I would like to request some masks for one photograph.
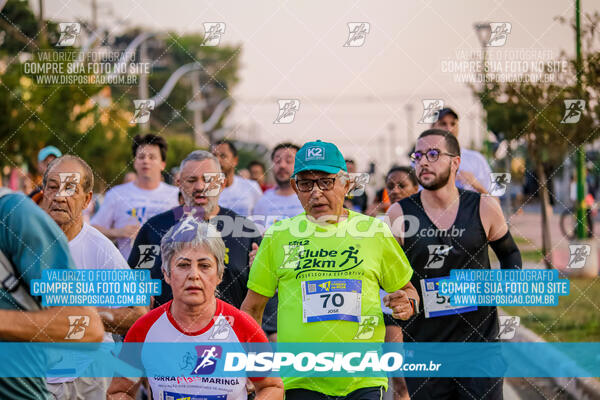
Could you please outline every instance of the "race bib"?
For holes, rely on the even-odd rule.
[[[312,322],[334,320],[342,320],[359,322],[361,314],[361,301],[362,281],[351,279],[326,279],[322,280],[301,281],[303,306],[303,322]]]
[[[226,400],[228,395],[193,395],[170,392],[164,391],[164,400]]]
[[[451,306],[449,297],[440,295],[439,292],[439,281],[445,279],[449,279],[449,277],[439,277],[437,278],[421,279],[420,284],[421,284],[422,294],[425,316],[426,318],[430,318],[448,315],[458,314],[477,310],[477,306]]]

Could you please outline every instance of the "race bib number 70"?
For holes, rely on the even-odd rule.
[[[325,279],[319,280],[305,281],[301,282],[303,307],[303,322],[312,322],[332,320],[342,320],[360,322],[361,310],[361,303],[362,281],[353,279]]]

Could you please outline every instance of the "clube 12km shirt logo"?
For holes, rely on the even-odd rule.
[[[196,364],[192,372],[192,375],[209,375],[214,373],[217,364],[217,360],[221,359],[222,355],[222,346],[195,346],[198,356]]]

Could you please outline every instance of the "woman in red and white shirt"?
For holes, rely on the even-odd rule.
[[[209,357],[217,351],[219,343],[267,342],[267,338],[259,325],[247,314],[216,298],[215,293],[224,271],[225,246],[214,226],[188,217],[170,229],[161,242],[164,279],[173,289],[173,300],[151,311],[139,319],[130,329],[124,342],[163,342],[176,343],[183,342],[216,343],[214,347],[207,346],[206,352]],[[167,379],[154,375],[145,378],[150,384],[153,399],[158,400],[173,398],[195,398],[202,395],[207,397],[231,400],[247,400],[246,382],[250,379],[255,386],[257,400],[284,400],[283,384],[280,378],[272,377],[258,378],[218,378],[194,377]],[[108,391],[108,399],[134,399],[141,381],[133,382],[129,378],[115,377]]]

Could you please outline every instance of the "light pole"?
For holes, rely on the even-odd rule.
[[[585,159],[585,151],[582,143],[577,149],[576,156],[577,190],[577,202],[576,206],[577,214],[577,238],[582,239],[586,237],[586,206],[584,201],[585,195]],[[575,0],[576,40],[576,65],[577,91],[580,98],[582,93],[582,82],[581,78],[582,70],[581,40],[580,13],[580,0]]]
[[[491,36],[491,25],[487,22],[473,24],[482,48],[482,74],[483,96],[487,96],[487,48],[490,36]],[[490,147],[486,136],[484,136],[483,144],[484,146],[484,153],[489,162],[490,154]],[[487,124],[485,122],[485,110],[482,102],[482,114],[483,126],[487,128]]]

